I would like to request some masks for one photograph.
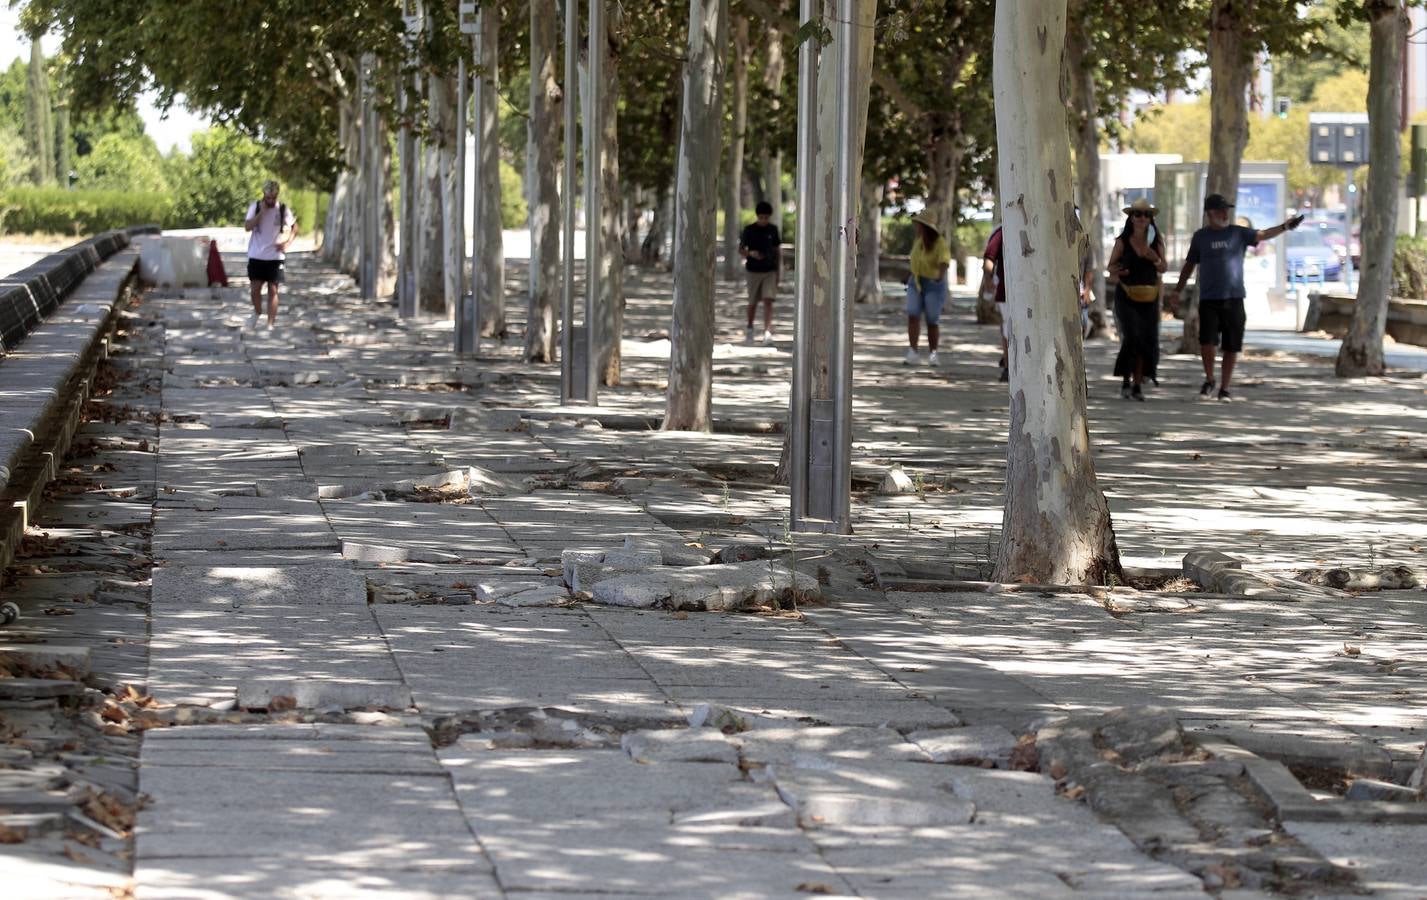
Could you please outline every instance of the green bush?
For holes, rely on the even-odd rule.
[[[881,252],[890,255],[910,255],[916,233],[914,224],[910,218],[898,216],[896,217],[883,217],[881,223]]]
[[[1399,235],[1396,240],[1392,271],[1393,284],[1391,292],[1393,296],[1410,299],[1427,300],[1427,238],[1421,237],[1414,238],[1406,235]]]
[[[519,229],[525,227],[528,221],[528,209],[524,193],[523,179],[512,165],[502,160],[500,164],[501,199],[501,223],[503,229]]]
[[[173,206],[172,198],[163,194],[122,191],[72,190],[56,187],[16,187],[0,193],[0,233],[50,233],[81,236],[133,225],[152,223],[165,224],[169,221]]]

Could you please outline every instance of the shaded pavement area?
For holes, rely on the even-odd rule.
[[[1093,439],[1122,554],[1145,581],[1080,590],[986,585],[999,536],[1007,411],[994,327],[973,325],[966,297],[944,318],[942,368],[903,366],[904,316],[896,302],[857,310],[853,536],[789,534],[786,490],[774,484],[790,377],[791,297],[781,298],[775,345],[743,346],[738,285],[722,285],[712,434],[658,432],[668,362],[669,276],[630,270],[622,386],[603,389],[598,409],[558,407],[558,366],[520,363],[523,265],[507,265],[512,339],[458,359],[447,322],[397,320],[393,307],[360,302],[349,278],[297,256],[277,330],[248,327],[246,288],[152,292],[128,318],[113,362],[115,387],[90,414],[81,444],[6,591],[26,616],[2,637],[88,645],[92,684],[117,700],[110,754],[137,758],[133,836],[115,828],[111,868],[83,849],[62,860],[20,853],[23,885],[71,896],[119,884],[141,897],[738,897],[956,897],[1427,896],[1427,804],[1342,798],[1354,775],[1404,783],[1421,756],[1427,698],[1427,596],[1420,588],[1352,593],[1310,587],[1265,597],[1204,592],[1175,575],[1189,550],[1225,550],[1266,576],[1333,567],[1424,569],[1424,385],[1419,371],[1343,382],[1324,360],[1250,348],[1235,380],[1239,404],[1197,402],[1198,361],[1169,355],[1146,403],[1119,400],[1108,344],[1087,346]],[[733,612],[620,598],[599,589],[618,555],[635,575],[696,571],[717,552],[773,586],[774,601]],[[893,466],[910,476],[912,490],[886,494],[878,487]]]

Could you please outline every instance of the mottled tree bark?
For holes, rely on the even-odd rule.
[[[530,116],[527,128],[527,186],[531,251],[525,357],[528,361],[551,362],[555,360],[555,325],[560,297],[560,229],[556,219],[560,207],[557,178],[560,161],[560,123],[563,98],[556,76],[557,24],[557,5],[555,0],[533,0],[531,7],[530,38]]]
[[[498,114],[500,17],[498,5],[490,4],[481,9],[478,40],[480,69],[475,75],[483,80],[485,89],[481,93],[481,108],[474,110],[474,125],[480,136],[480,156],[475,162],[475,177],[478,188],[475,193],[475,202],[480,205],[481,232],[473,236],[473,262],[480,272],[480,332],[482,336],[503,337],[507,329],[505,308],[503,230],[501,215],[501,198]]]
[[[1397,129],[1400,111],[1403,51],[1407,30],[1407,16],[1399,0],[1368,0],[1366,7],[1371,17],[1370,73],[1368,97],[1369,131],[1369,171],[1362,232],[1361,274],[1350,328],[1342,343],[1335,365],[1336,374],[1342,377],[1384,374],[1383,339],[1392,282],[1392,262],[1395,246],[1400,156]]]
[[[732,68],[731,77],[733,94],[731,100],[732,130],[728,140],[726,174],[724,184],[724,261],[723,276],[726,280],[735,281],[740,277],[741,260],[737,250],[741,229],[740,217],[747,116],[749,41],[747,19],[739,16],[734,24],[731,57]]]
[[[863,177],[860,189],[860,213],[857,239],[858,243],[857,278],[855,300],[859,303],[880,303],[883,299],[880,283],[880,233],[881,207],[884,191],[882,181]]]
[[[601,290],[596,314],[598,321],[596,332],[599,344],[598,372],[601,385],[613,386],[621,383],[622,358],[621,349],[625,307],[623,284],[624,251],[623,246],[623,196],[619,167],[618,119],[623,5],[613,3],[606,11],[606,52],[603,63],[603,82],[601,96],[602,152],[600,225],[602,229],[600,244],[601,257],[599,266]]]
[[[690,0],[689,28],[685,62],[682,117],[677,163],[674,218],[674,292],[671,328],[671,356],[663,430],[709,431],[711,427],[712,359],[715,304],[715,266],[717,183],[721,123],[724,52],[728,27],[728,0]]]
[[[998,0],[993,55],[999,175],[1008,286],[1005,313],[1011,322],[1010,365],[1010,424],[1002,534],[994,577],[1004,582],[1097,584],[1122,574],[1108,508],[1096,478],[1086,416],[1086,386],[1077,299],[1079,226],[1073,209],[1069,137],[1064,111],[1063,55],[1066,30],[1066,0],[1048,0],[1028,5],[1017,0]]]
[[[1093,297],[1090,309],[1091,338],[1114,337],[1114,331],[1107,304],[1104,271],[1106,265],[1100,179],[1098,104],[1094,74],[1090,66],[1094,56],[1085,27],[1084,12],[1086,0],[1070,0],[1066,48],[1067,75],[1071,88],[1072,121],[1075,127],[1075,174],[1082,224],[1088,238],[1093,278],[1090,287]]]

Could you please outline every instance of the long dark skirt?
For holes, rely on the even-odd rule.
[[[1114,375],[1124,377],[1133,377],[1137,360],[1142,362],[1142,376],[1157,383],[1157,369],[1159,357],[1160,302],[1146,303],[1131,301],[1121,288],[1117,286],[1115,297],[1115,312],[1120,330],[1121,346],[1115,362]]]

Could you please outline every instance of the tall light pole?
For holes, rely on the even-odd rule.
[[[400,123],[398,141],[400,182],[398,281],[398,307],[400,318],[412,318],[419,314],[417,246],[417,184],[418,180],[417,143],[410,123],[412,84],[404,73],[398,76],[399,119]],[[423,27],[424,13],[421,0],[402,0],[402,15],[404,26],[403,40],[408,65],[414,65],[417,52],[417,43]]]
[[[482,203],[467,193],[480,185],[477,178],[467,179],[467,147],[469,134],[467,106],[469,101],[466,56],[463,51],[458,58],[457,117],[457,200],[454,226],[457,230],[458,266],[457,284],[458,310],[455,332],[455,353],[473,355],[478,352],[480,321],[478,302],[480,291],[478,268],[472,267],[467,276],[465,214],[469,202],[474,218],[474,239],[478,241],[483,237],[480,224]],[[479,67],[481,18],[485,13],[484,7],[474,2],[460,2],[459,7],[459,26],[462,34],[470,36],[473,67]],[[475,106],[477,110],[481,109],[480,93],[483,89],[483,80],[477,71]],[[476,129],[474,156],[478,161],[481,154],[481,130]]]
[[[588,0],[588,60],[583,85],[578,78],[578,0],[565,0],[565,108],[564,131],[565,165],[561,197],[563,260],[561,350],[561,404],[597,405],[598,374],[597,307],[602,286],[599,268],[600,257],[602,141],[600,106],[602,101],[602,64],[605,45],[604,0]],[[582,329],[574,328],[574,253],[576,164],[575,160],[576,112],[574,98],[577,84],[580,106],[583,110],[584,197],[586,234],[585,251],[585,298]]]

